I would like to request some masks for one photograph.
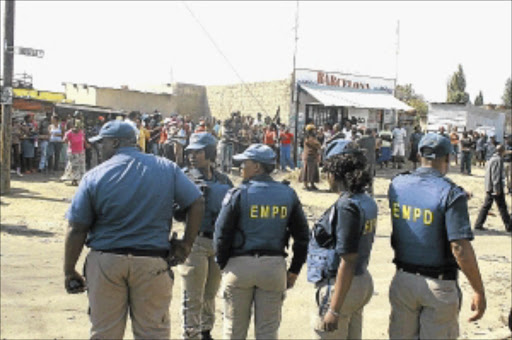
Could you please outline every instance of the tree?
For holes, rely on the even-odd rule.
[[[484,103],[482,91],[480,91],[478,95],[476,97],[474,101],[474,105],[477,106],[482,106]]]
[[[502,97],[503,102],[504,106],[509,108],[512,107],[512,81],[510,77],[506,81],[504,93]]]
[[[466,81],[462,66],[459,63],[458,67],[458,71],[453,74],[447,85],[447,103],[454,103],[465,104],[469,102],[469,94],[465,91],[466,85]]]
[[[406,103],[410,106],[414,108],[419,116],[426,116],[428,110],[428,106],[427,104],[421,95],[415,93],[414,89],[413,89],[411,84],[404,85],[397,85],[395,89],[395,97],[400,100]]]

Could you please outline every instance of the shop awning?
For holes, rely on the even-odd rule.
[[[301,84],[301,88],[308,92],[308,93],[325,106],[337,106],[361,108],[367,108],[393,110],[411,111],[415,109],[397,99],[392,95],[386,92],[370,91],[366,91],[317,85],[309,84]]]

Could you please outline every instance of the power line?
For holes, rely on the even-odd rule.
[[[217,50],[222,56],[227,63],[228,64],[239,79],[245,88],[250,94],[257,103],[262,111],[267,115],[269,115],[268,114],[258,99],[248,87],[240,75],[232,64],[227,57],[222,51],[212,37],[198,19],[193,12],[189,7],[185,1],[182,1],[183,4],[189,12],[194,19],[202,29]]]

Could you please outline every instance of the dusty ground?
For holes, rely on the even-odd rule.
[[[10,339],[68,338],[81,339],[88,337],[89,326],[86,295],[67,295],[63,287],[63,241],[66,224],[63,216],[76,189],[58,182],[58,176],[53,177],[36,174],[12,179],[12,194],[1,197],[1,308],[0,337]],[[499,339],[510,338],[510,333],[505,325],[511,304],[511,235],[504,232],[504,227],[498,216],[488,216],[487,231],[477,232],[474,244],[486,289],[488,306],[485,316],[478,323],[469,323],[471,289],[464,276],[459,281],[464,297],[460,318],[461,339]],[[387,339],[387,328],[390,309],[388,299],[388,288],[394,271],[389,237],[391,230],[387,200],[385,195],[393,170],[380,170],[376,183],[376,196],[380,211],[376,240],[369,268],[375,284],[375,293],[364,313],[364,324],[363,337],[367,339]],[[313,287],[306,281],[305,266],[295,288],[288,292],[284,307],[280,336],[284,339],[310,338],[310,314],[313,309]],[[300,197],[311,223],[337,198],[333,193],[303,191],[296,181],[297,174],[276,175],[277,178],[290,178]],[[470,202],[471,221],[475,221],[478,210],[483,201],[483,169],[475,168],[473,177],[464,176],[454,172],[448,175],[456,182],[474,193],[474,197]],[[175,281],[171,307],[172,327],[171,338],[180,338],[181,332],[180,306],[181,284],[179,279]],[[219,296],[217,307],[218,316],[213,336],[220,339],[222,324],[222,301]],[[126,338],[132,338],[129,324],[126,333]],[[233,175],[235,182],[239,182],[239,177]],[[319,189],[328,188],[324,182]],[[78,268],[83,264],[83,253]],[[498,215],[497,208],[491,211]],[[508,200],[509,209],[511,204],[509,195]],[[254,337],[251,329],[249,337]]]

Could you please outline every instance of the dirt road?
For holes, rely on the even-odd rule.
[[[10,339],[70,338],[83,339],[88,337],[87,295],[67,295],[63,287],[63,242],[66,225],[64,214],[76,188],[58,182],[58,176],[52,177],[36,174],[13,180],[11,195],[1,197],[1,306],[0,337]],[[471,288],[463,275],[459,282],[464,295],[460,320],[462,339],[498,339],[511,338],[506,323],[506,318],[511,307],[511,235],[505,232],[497,210],[493,208],[494,216],[489,216],[486,231],[477,232],[473,245],[476,251],[486,290],[488,305],[486,315],[478,323],[467,323],[470,312]],[[363,337],[367,339],[386,339],[390,308],[388,300],[388,288],[394,272],[390,242],[391,226],[386,192],[393,170],[381,170],[376,181],[375,192],[380,211],[376,237],[369,269],[374,278],[375,294],[364,312]],[[311,334],[310,314],[313,310],[313,286],[307,282],[304,267],[295,288],[289,291],[285,300],[280,335],[282,339],[310,338]],[[336,195],[324,192],[327,187],[326,182],[320,185],[321,192],[304,192],[296,181],[297,173],[275,176],[280,179],[289,177],[305,208],[310,224],[331,204],[336,200]],[[483,169],[475,168],[473,176],[464,176],[455,172],[448,174],[455,182],[474,193],[469,205],[472,223],[483,201]],[[171,307],[172,328],[170,336],[174,339],[181,336],[180,302],[181,296],[181,281],[176,274]],[[212,336],[220,339],[222,324],[222,300],[218,294],[217,320]],[[125,338],[132,338],[131,330],[128,322]],[[240,177],[233,176],[234,182],[240,182]],[[83,264],[84,252],[78,266]],[[508,200],[509,209],[511,204],[509,195]],[[181,226],[177,224],[176,229],[181,230]],[[249,334],[253,337],[252,328]]]

